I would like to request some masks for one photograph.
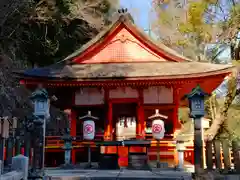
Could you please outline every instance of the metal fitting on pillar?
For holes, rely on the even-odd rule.
[[[184,156],[185,146],[184,141],[177,141],[176,144],[176,148],[178,155],[178,162],[177,169],[181,171],[182,170],[184,169]]]

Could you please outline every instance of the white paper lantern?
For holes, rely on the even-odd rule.
[[[83,138],[86,140],[93,140],[95,136],[95,122],[92,120],[85,120],[83,123]]]
[[[155,119],[157,120],[153,120],[152,125],[152,134],[154,138],[158,140],[163,139],[165,132],[164,121],[159,119]]]

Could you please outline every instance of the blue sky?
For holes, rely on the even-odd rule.
[[[120,5],[123,7],[127,8],[128,10],[132,15],[134,19],[136,24],[142,28],[142,29],[147,30],[149,29],[149,22],[152,17],[153,17],[151,13],[151,6],[152,0],[120,0]],[[228,48],[227,50],[220,54],[219,58],[228,58],[230,53]]]
[[[142,28],[144,29],[148,29],[149,25],[149,21],[151,8],[151,4],[152,0],[120,0],[120,5],[128,9],[128,10],[133,16],[136,24]]]

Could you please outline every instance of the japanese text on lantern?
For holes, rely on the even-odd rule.
[[[159,124],[154,124],[152,128],[153,133],[160,133],[162,130],[162,126]]]
[[[88,134],[94,133],[93,132],[93,126],[90,124],[86,124],[84,128],[84,132]]]

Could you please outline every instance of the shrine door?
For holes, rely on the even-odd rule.
[[[115,139],[117,140],[130,139],[134,139],[136,138],[136,134],[137,116],[136,112],[137,104],[135,103],[130,103],[126,104],[113,104],[113,121],[115,125],[115,131],[114,129]]]

